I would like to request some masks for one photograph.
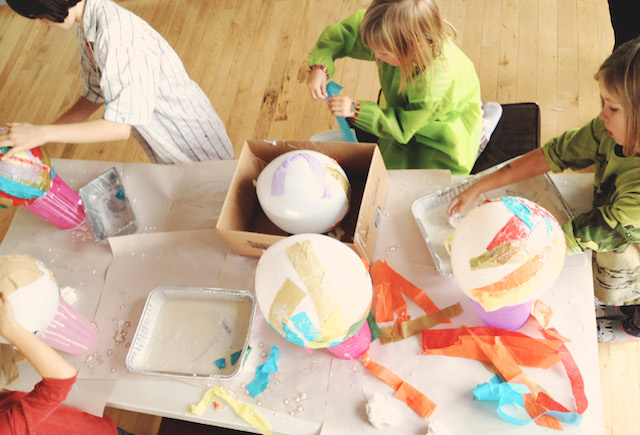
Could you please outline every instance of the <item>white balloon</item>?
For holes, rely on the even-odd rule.
[[[6,276],[0,276],[0,281],[17,276],[24,272],[27,267],[31,268],[35,267],[42,273],[38,278],[26,285],[19,287],[7,296],[12,305],[16,322],[32,333],[44,330],[51,324],[58,310],[60,295],[58,285],[52,272],[41,262],[27,255],[6,256],[0,260],[10,260],[17,257],[19,261],[9,270],[4,272]],[[0,336],[0,342],[8,343],[4,338]]]
[[[563,231],[556,219],[546,210],[538,205],[523,198],[505,196],[482,204],[471,210],[460,222],[455,232],[451,247],[451,260],[454,278],[465,294],[482,305],[486,311],[494,311],[502,307],[516,305],[537,298],[555,282],[563,266],[566,253],[566,243]]]
[[[255,289],[259,308],[273,329],[291,342],[310,348],[324,348],[341,342],[356,332],[365,320],[371,308],[373,292],[371,279],[367,269],[357,254],[346,245],[328,236],[316,234],[299,234],[282,239],[267,249],[259,260],[255,276]]]
[[[278,156],[265,167],[258,177],[256,185],[257,198],[267,217],[282,230],[292,234],[309,233],[324,233],[336,226],[348,212],[351,188],[346,174],[335,160],[319,152],[308,150],[296,150]]]

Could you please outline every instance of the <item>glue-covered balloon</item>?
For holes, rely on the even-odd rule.
[[[278,156],[263,169],[257,180],[256,191],[259,202],[267,217],[282,230],[292,234],[309,233],[324,233],[336,226],[348,212],[351,189],[345,172],[335,160],[319,152],[308,150],[296,150]]]
[[[325,348],[343,341],[358,331],[370,311],[373,293],[371,280],[367,269],[357,254],[346,245],[328,236],[317,234],[299,234],[282,239],[267,249],[259,260],[255,276],[255,289],[259,308],[271,327],[290,342],[310,348]]]
[[[554,283],[563,266],[566,253],[566,243],[563,231],[556,219],[547,210],[526,199],[510,196],[488,201],[471,210],[460,222],[455,232],[451,246],[451,260],[454,277],[457,283],[468,296],[482,305],[486,311],[494,311],[503,307],[515,305],[537,298]]]
[[[6,160],[0,160],[0,208],[30,204],[38,198],[43,197],[50,189],[54,175],[54,171],[51,165],[50,157],[44,148],[40,147],[16,153]],[[4,155],[7,151],[8,147],[1,147],[0,156]]]
[[[59,289],[53,273],[41,262],[28,255],[12,255],[0,257],[0,289],[11,303],[16,322],[32,333],[45,330],[53,320],[58,310],[59,300]],[[7,343],[5,339],[0,336],[0,342]]]

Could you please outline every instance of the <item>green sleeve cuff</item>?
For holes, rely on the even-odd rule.
[[[353,121],[353,125],[363,130],[379,136],[378,132],[374,130],[374,126],[376,118],[376,111],[379,107],[377,104],[371,101],[362,101],[361,100],[357,118]]]
[[[567,256],[577,254],[584,252],[581,246],[577,242],[574,236],[573,232],[572,221],[568,221],[563,224],[562,227],[565,235],[567,251]]]

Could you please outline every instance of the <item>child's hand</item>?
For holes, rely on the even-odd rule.
[[[42,130],[42,126],[34,125],[23,123],[11,123],[6,125],[6,127],[0,131],[0,147],[8,147],[12,148],[2,157],[2,160],[7,160],[13,155],[21,151],[27,150],[42,145],[46,142]]]
[[[348,97],[340,95],[335,95],[337,96],[330,97],[327,101],[329,109],[334,116],[347,117],[351,117],[355,116],[356,108],[356,102],[352,99]]]
[[[328,82],[326,73],[321,69],[314,69],[310,71],[307,80],[307,85],[310,91],[313,98],[318,99],[326,99],[327,95],[326,87]]]
[[[449,224],[455,228],[458,224],[462,216],[462,214],[478,197],[480,195],[474,192],[476,191],[470,188],[464,191],[453,198],[450,203],[448,208],[447,213],[449,217]]]
[[[11,329],[15,327],[16,323],[15,321],[13,309],[10,302],[6,297],[3,292],[0,292],[0,335],[5,336],[8,334]]]

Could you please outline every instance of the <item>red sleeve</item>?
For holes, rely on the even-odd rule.
[[[68,379],[53,379],[45,378],[28,394],[16,392],[0,398],[0,435],[9,434],[17,435],[28,434],[67,435],[83,435],[87,434],[98,435],[112,435],[117,433],[117,428],[114,422],[106,416],[101,418],[61,404],[66,398],[76,380],[76,376]]]
[[[54,379],[46,378],[39,382],[30,393],[25,395],[13,404],[7,411],[11,426],[14,428],[14,433],[28,433],[27,428],[35,428],[48,418],[60,405],[66,398],[76,380],[76,376],[66,379]]]

